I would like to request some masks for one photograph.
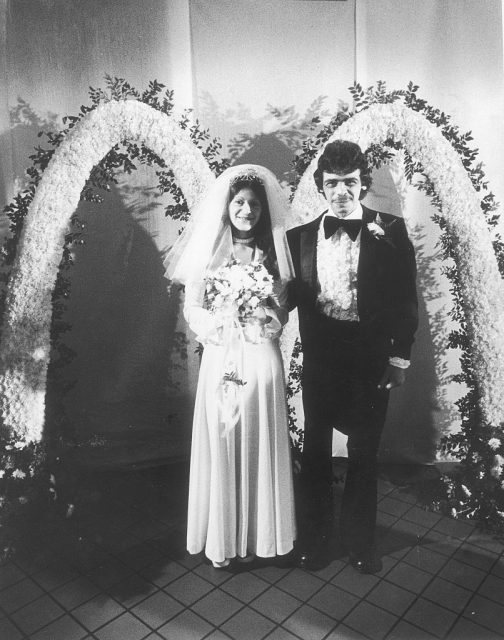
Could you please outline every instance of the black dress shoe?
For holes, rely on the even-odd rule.
[[[296,553],[296,566],[299,568],[310,571],[315,571],[323,569],[329,564],[331,560],[329,555],[326,550],[315,550],[300,552]]]
[[[308,544],[299,544],[295,551],[296,566],[305,570],[314,571],[320,570],[328,566],[333,559],[341,556],[341,551],[335,547],[334,542],[329,531],[327,531],[312,538]]]
[[[354,569],[360,573],[365,574],[375,574],[380,572],[383,568],[383,564],[380,558],[373,552],[369,552],[360,554],[355,552],[349,552],[349,562]]]

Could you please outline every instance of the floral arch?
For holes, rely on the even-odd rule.
[[[19,253],[14,264],[8,288],[0,354],[0,407],[4,424],[20,439],[38,442],[43,431],[46,381],[50,347],[51,299],[65,235],[71,215],[77,206],[82,189],[92,169],[114,145],[123,140],[142,143],[165,161],[171,169],[191,209],[214,178],[206,160],[186,131],[171,117],[137,100],[105,102],[89,113],[73,128],[56,150],[40,182],[26,218]],[[455,247],[456,266],[460,274],[468,332],[472,342],[471,356],[479,390],[481,415],[487,423],[498,425],[504,422],[504,407],[500,401],[504,384],[504,284],[501,278],[479,198],[455,149],[426,118],[398,102],[373,105],[350,118],[339,127],[330,139],[343,138],[354,140],[364,149],[392,140],[400,142],[413,158],[422,164],[438,195]],[[294,210],[301,212],[317,211],[320,201],[312,178],[316,157],[305,172],[297,188],[293,203]],[[283,340],[283,350],[289,362],[296,330],[295,323],[290,327]],[[297,214],[297,223],[306,221],[305,215]]]
[[[4,424],[19,440],[40,441],[44,423],[46,381],[50,352],[50,332],[52,312],[52,296],[65,239],[71,216],[77,207],[82,190],[94,166],[117,144],[124,140],[143,144],[161,158],[173,172],[191,210],[214,178],[206,159],[191,139],[188,131],[183,129],[175,119],[138,100],[104,102],[89,113],[72,129],[56,150],[41,180],[27,214],[17,256],[11,272],[6,298],[0,352],[0,409]]]
[[[420,114],[398,102],[372,105],[354,115],[337,128],[328,141],[336,139],[349,139],[359,144],[364,151],[373,145],[381,145],[388,141],[399,142],[412,158],[423,166],[437,194],[453,245],[456,266],[459,273],[468,334],[472,344],[471,353],[472,363],[478,389],[481,415],[484,422],[497,426],[504,423],[504,405],[501,400],[504,387],[504,282],[501,278],[489,231],[481,207],[480,199],[457,152],[437,127]],[[320,208],[320,198],[312,178],[318,157],[318,153],[301,178],[293,199],[294,219],[292,226],[308,221],[309,216],[302,212],[314,212]],[[296,332],[294,322],[285,336],[283,347],[284,354],[291,354]]]

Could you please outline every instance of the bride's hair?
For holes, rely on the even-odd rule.
[[[261,214],[256,226],[253,230],[257,247],[264,252],[264,265],[275,278],[279,277],[278,267],[272,232],[272,228],[271,217],[265,188],[263,183],[259,177],[255,177],[249,178],[245,176],[242,178],[240,176],[230,184],[227,209],[229,208],[229,204],[240,190],[247,188],[251,189],[261,204]]]

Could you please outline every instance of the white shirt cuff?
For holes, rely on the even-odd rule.
[[[410,365],[410,361],[399,357],[393,356],[395,357],[389,357],[389,364],[396,367],[403,369],[407,369]]]

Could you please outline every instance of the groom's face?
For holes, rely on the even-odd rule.
[[[339,217],[346,217],[354,210],[358,203],[362,187],[360,173],[360,169],[353,170],[353,172],[342,174],[323,172],[323,193],[330,206],[333,213]]]

